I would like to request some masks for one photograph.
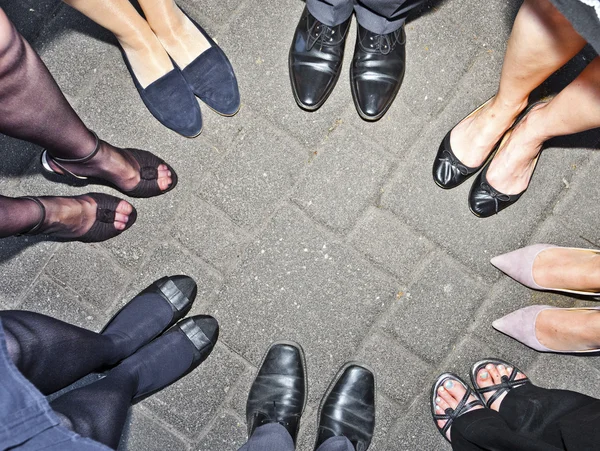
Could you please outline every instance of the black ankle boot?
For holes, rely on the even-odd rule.
[[[304,354],[301,347],[297,344],[288,342],[279,342],[272,345],[264,358],[258,373],[250,391],[246,407],[246,414],[248,430],[248,437],[252,436],[256,428],[269,423],[278,423],[284,426],[292,438],[296,442],[300,421],[306,403],[307,391],[307,384]]]
[[[373,435],[375,423],[375,378],[373,373],[365,367],[355,364],[346,364],[331,383],[330,388],[322,400],[319,411],[318,429],[315,450],[328,439],[337,436],[344,436],[352,443],[356,451],[366,451],[370,445]]]

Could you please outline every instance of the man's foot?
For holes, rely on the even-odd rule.
[[[351,15],[347,20],[336,26],[329,26],[320,22],[305,8],[296,29],[290,50],[288,63],[293,94],[298,105],[306,110],[313,111],[321,107],[332,91],[339,77],[341,70],[346,39],[351,21]]]
[[[478,167],[487,159],[497,143],[514,122],[519,113],[527,106],[527,100],[509,105],[494,97],[489,102],[457,124],[451,132],[450,141],[453,152],[462,164],[468,167]]]
[[[476,363],[473,368],[471,374],[472,382],[475,389],[485,399],[487,406],[493,410],[498,411],[508,391],[529,382],[526,376],[516,368],[506,362],[497,359],[495,360],[488,360]]]
[[[460,416],[471,411],[484,408],[483,404],[475,395],[470,393],[467,397],[467,392],[471,391],[465,383],[457,376],[451,373],[445,373],[438,378],[434,384],[433,399],[433,409],[434,419],[439,430],[449,442],[451,439],[451,426],[453,421]]]
[[[154,282],[142,291],[122,307],[105,326],[101,333],[112,340],[115,350],[115,360],[110,363],[114,364],[130,355],[169,328],[186,315],[191,308],[197,293],[197,286],[192,278],[182,275],[177,275],[169,277],[164,277]]]
[[[404,77],[406,54],[405,50],[406,36],[403,26],[397,30],[387,34],[378,34],[370,31],[358,24],[357,37],[350,73],[352,93],[355,106],[361,118],[370,121],[379,120],[389,109],[399,90]]]
[[[298,344],[289,342],[280,342],[272,344],[265,356],[250,390],[246,406],[246,415],[249,438],[258,427],[272,423],[278,423],[285,427],[295,444],[300,424],[300,419],[305,407],[307,396],[307,385],[305,360],[303,350]]]
[[[538,253],[533,264],[533,278],[538,285],[553,289],[564,289],[580,291],[600,292],[600,252],[590,249],[590,250],[556,247],[552,247]]]
[[[375,422],[375,377],[372,371],[361,365],[352,363],[344,366],[340,371],[330,386],[329,390],[322,399],[319,410],[317,438],[314,449],[317,450],[324,442],[335,437],[344,437],[351,442],[356,450],[367,451],[373,437]]]
[[[44,196],[35,198],[40,204],[31,198],[27,198],[30,202],[27,207],[40,211],[38,226],[32,232],[31,230],[37,223],[31,224],[30,230],[24,233],[47,234],[59,238],[76,240],[86,235],[98,221],[98,203],[90,194],[72,197],[58,197]],[[121,199],[115,209],[114,219],[111,223],[116,235],[132,225],[132,221],[135,217],[133,205]]]

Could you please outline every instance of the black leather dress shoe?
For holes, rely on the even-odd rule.
[[[444,189],[450,189],[458,186],[482,168],[486,160],[480,165],[476,167],[470,167],[465,165],[457,158],[452,149],[451,144],[451,133],[454,128],[447,133],[439,147],[432,169],[433,178],[436,184]],[[459,122],[460,123],[472,116],[492,100],[490,99],[473,111]]]
[[[298,105],[306,110],[313,111],[321,107],[332,91],[340,75],[346,39],[351,20],[351,17],[341,24],[331,27],[320,22],[305,9],[296,29],[290,50],[288,64],[293,94]]]
[[[251,387],[246,406],[246,414],[248,430],[248,437],[252,436],[256,428],[269,423],[278,423],[285,427],[295,443],[297,438],[300,421],[306,403],[307,395],[306,367],[303,350],[298,344],[289,342],[279,342],[273,344],[269,349],[263,360],[256,378]]]
[[[370,445],[373,435],[375,423],[375,376],[369,369],[358,364],[351,363],[344,366],[332,383],[328,391],[322,400],[320,405],[317,438],[315,450],[328,439],[337,436],[344,436],[352,443],[356,451],[366,451]]]
[[[375,121],[381,118],[387,111],[398,93],[404,77],[405,69],[405,38],[404,26],[394,32],[382,35],[371,32],[358,24],[358,31],[354,54],[350,72],[350,78],[352,93],[355,105],[360,116],[364,119],[370,121]]]

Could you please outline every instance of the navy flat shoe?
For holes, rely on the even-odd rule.
[[[182,10],[191,21],[205,37],[211,46],[182,70],[182,74],[194,94],[207,104],[212,109],[223,116],[234,116],[240,108],[240,95],[236,77],[232,66],[224,52],[195,20]]]
[[[202,120],[200,107],[179,68],[173,63],[174,69],[153,82],[145,88],[142,87],[132,69],[125,52],[121,49],[126,66],[129,71],[142,100],[148,109],[158,121],[168,128],[186,137],[194,137],[201,133],[202,127]]]

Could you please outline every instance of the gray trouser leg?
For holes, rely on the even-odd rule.
[[[246,444],[241,447],[238,451],[294,451],[295,447],[291,436],[283,426],[277,423],[272,423],[258,427],[254,432]]]
[[[346,437],[340,436],[336,436],[338,437],[333,437],[325,441],[316,451],[355,451],[354,447],[350,441]]]
[[[356,0],[355,9],[357,20],[360,25],[373,33],[382,34],[390,33],[400,28],[405,22],[409,12],[416,7],[422,4],[425,0]]]
[[[318,21],[330,26],[336,26],[347,20],[352,14],[354,6],[354,0],[306,0],[306,4],[309,11]]]

